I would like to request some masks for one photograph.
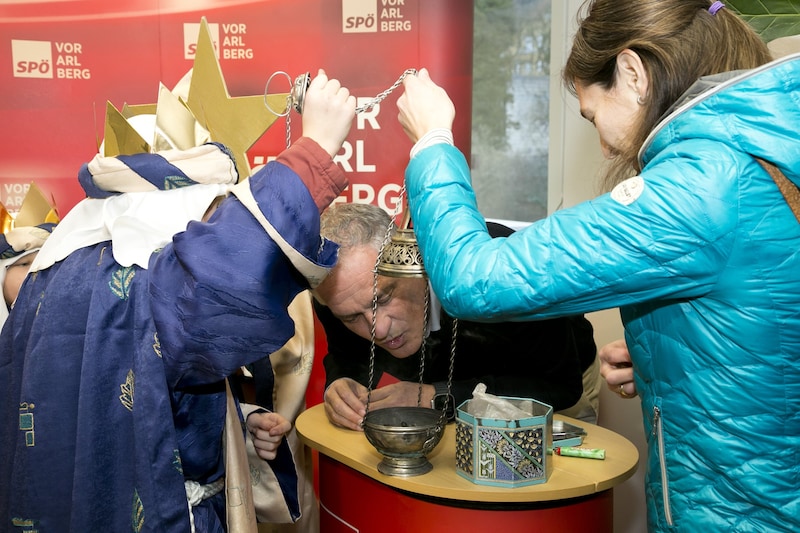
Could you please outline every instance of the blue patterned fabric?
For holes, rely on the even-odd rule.
[[[166,246],[152,256],[148,269],[120,266],[113,259],[110,241],[78,249],[62,261],[27,278],[0,342],[0,484],[0,531],[87,532],[91,531],[181,533],[191,531],[184,479],[209,483],[223,476],[221,440],[226,404],[224,377],[280,348],[293,335],[294,327],[287,311],[288,303],[308,285],[249,212],[235,199],[226,199],[208,223],[192,222]],[[296,249],[317,263],[333,266],[336,246],[320,246],[318,209],[299,177],[286,166],[273,161],[250,178],[251,186],[265,216]],[[225,528],[223,492],[194,508],[194,527],[197,532],[222,532]]]
[[[103,198],[134,190],[166,190],[189,186],[200,183],[219,182],[221,177],[209,172],[209,167],[204,165],[182,168],[181,164],[196,158],[185,158],[188,152],[201,152],[206,147],[212,146],[217,148],[221,154],[235,164],[233,153],[222,143],[210,142],[186,151],[171,150],[159,153],[142,153],[112,157],[98,158],[81,166],[78,175],[79,183],[89,198]],[[102,185],[97,182],[97,176],[108,169],[113,171],[113,183]],[[111,162],[98,165],[98,161]],[[177,157],[176,161],[170,161],[171,157]],[[236,175],[231,182],[236,183]],[[149,186],[138,182],[146,182]],[[215,153],[212,157],[217,158]]]
[[[24,247],[20,249],[15,249],[13,245],[9,243],[5,233],[0,236],[0,260],[10,259],[10,258],[15,257],[31,249],[31,248]],[[56,225],[55,223],[44,223],[34,226],[16,228],[10,231],[30,231],[36,228],[43,230],[49,233],[52,233],[53,229]],[[35,240],[42,240],[39,238]]]

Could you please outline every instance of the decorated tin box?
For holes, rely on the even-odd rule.
[[[456,467],[459,475],[477,484],[508,487],[517,487],[543,483],[547,481],[552,470],[552,459],[546,452],[552,445],[552,406],[530,399],[501,397],[528,413],[528,417],[510,420],[477,417],[470,413],[470,403],[474,400],[467,400],[458,406],[456,421]]]

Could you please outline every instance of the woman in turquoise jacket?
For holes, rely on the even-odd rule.
[[[490,239],[476,202],[466,161],[449,139],[454,110],[444,90],[432,83],[426,70],[405,80],[405,94],[399,99],[400,121],[415,144],[405,176],[412,216],[428,275],[447,312],[464,319],[533,320],[619,307],[622,317],[649,448],[646,485],[649,531],[800,531],[800,225],[774,180],[757,159],[773,163],[791,182],[800,184],[800,54],[770,63],[766,47],[742,21],[720,3],[703,0],[592,1],[578,31],[563,77],[579,98],[582,115],[595,125],[617,181],[610,193],[552,215],[505,239]],[[633,382],[622,390],[633,394]]]

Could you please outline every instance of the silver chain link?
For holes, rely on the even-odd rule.
[[[440,416],[439,424],[443,426],[447,421],[447,408],[450,401],[456,402],[455,401],[452,395],[452,381],[453,377],[457,337],[458,333],[458,319],[453,317],[453,322],[451,340],[451,346],[447,386],[447,395],[446,402]],[[455,413],[456,407],[454,403],[453,408],[454,415]]]
[[[377,308],[378,268],[384,248],[391,238],[391,233],[405,193],[405,184],[404,182],[399,193],[394,215],[388,226],[373,269],[373,288],[370,354],[365,412],[362,424],[366,419],[369,412],[373,387],[375,358],[375,343],[377,319]],[[456,342],[458,331],[458,319],[454,318],[451,345],[449,367],[447,381],[447,399],[439,419],[438,426],[444,426],[447,421],[447,407],[452,398],[451,394],[455,360]],[[419,384],[417,399],[417,406],[421,407],[421,399],[425,366],[426,346],[425,334],[427,330],[429,318],[430,286],[426,287],[423,323],[423,339],[420,351]],[[380,103],[402,84],[405,78],[410,75],[416,75],[417,70],[412,68],[404,71],[394,84],[374,97],[369,102],[355,108],[355,114],[362,113]],[[291,146],[291,123],[290,112],[292,108],[302,110],[302,99],[305,94],[302,90],[300,98],[295,98],[294,92],[289,94],[285,112],[279,114],[271,109],[277,116],[286,116],[286,148]],[[302,85],[299,77],[294,86]]]
[[[286,146],[287,150],[291,145],[291,120],[290,113],[287,113],[285,122],[286,136],[285,135]]]
[[[367,387],[368,389],[365,410],[365,415],[362,420],[362,425],[366,418],[370,408],[371,394],[373,388],[374,372],[376,327],[377,317],[377,300],[378,268],[383,251],[390,240],[396,217],[399,212],[405,192],[405,184],[403,184],[399,193],[393,216],[386,228],[386,232],[374,265],[373,274],[372,318],[371,327],[370,360],[369,359],[368,382]]]
[[[375,346],[378,300],[378,268],[384,248],[391,239],[392,230],[406,191],[405,183],[402,184],[392,219],[388,225],[373,270],[373,285],[371,335],[366,404],[362,426],[369,412],[374,378]],[[447,381],[447,399],[437,424],[442,427],[447,423],[447,408],[450,401],[455,401],[452,397],[452,385],[458,329],[458,319],[453,317],[453,324],[449,365]],[[426,334],[429,320],[430,288],[426,281],[426,286],[422,332],[422,342],[420,350],[419,385],[417,400],[417,407],[421,407],[421,398],[424,374],[426,353]],[[454,413],[457,406],[453,405]]]
[[[410,68],[404,71],[394,84],[374,97],[369,101],[361,106],[356,107],[355,114],[361,113],[373,107],[381,102],[402,84],[404,79],[409,75],[416,75],[417,69]],[[286,146],[288,149],[291,145],[291,122],[290,113],[291,109],[302,109],[302,100],[305,94],[303,89],[300,97],[296,98],[293,91],[288,95],[286,109],[283,113],[278,113],[273,110],[267,105],[268,109],[277,115],[286,117]],[[299,77],[292,89],[303,84]],[[265,104],[266,102],[266,94],[267,90],[265,90]],[[275,74],[269,78],[271,79]],[[269,80],[267,86],[269,86]]]
[[[355,111],[357,114],[365,111],[373,107],[382,101],[401,85],[405,78],[409,75],[416,75],[417,70],[412,68],[405,70],[394,84],[390,87],[377,95],[364,105],[356,107]]]

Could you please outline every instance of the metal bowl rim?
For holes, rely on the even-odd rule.
[[[441,414],[437,411],[421,407],[389,407],[367,413],[363,425],[365,429],[368,427],[374,430],[385,432],[402,433],[420,432],[429,431],[441,426],[440,422]],[[404,411],[422,413],[427,420],[429,417],[432,423],[427,425],[409,426],[398,426],[385,424],[381,424],[369,421],[371,414],[387,410]]]

